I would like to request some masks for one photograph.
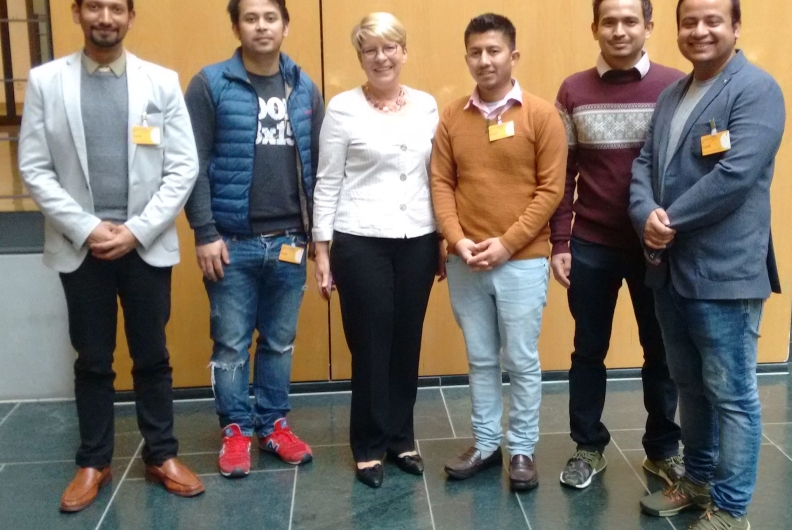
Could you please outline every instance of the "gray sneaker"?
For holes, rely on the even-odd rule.
[[[592,451],[578,450],[575,454],[567,463],[560,476],[560,482],[564,485],[580,489],[588,487],[591,483],[593,476],[605,469],[607,465],[607,461],[601,452],[597,451]]]
[[[689,527],[692,530],[750,530],[751,526],[745,515],[739,518],[733,516],[727,512],[723,511],[713,505],[701,517],[696,523]]]
[[[665,459],[657,460],[652,460],[645,456],[643,463],[643,468],[649,472],[658,476],[664,480],[669,486],[681,479],[685,475],[685,470],[683,458],[679,454]]]
[[[659,491],[642,498],[640,504],[643,511],[648,514],[659,517],[667,517],[675,515],[684,510],[691,508],[707,509],[711,502],[709,486],[700,486],[691,482],[684,476],[677,482]]]

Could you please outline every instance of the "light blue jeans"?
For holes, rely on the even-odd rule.
[[[214,344],[211,361],[212,379],[216,408],[221,428],[234,422],[239,425],[243,435],[250,436],[255,432],[261,437],[272,434],[275,420],[285,416],[290,409],[289,392],[293,352],[299,312],[306,281],[305,256],[301,265],[279,261],[279,255],[282,244],[306,245],[303,235],[284,235],[269,237],[258,236],[224,238],[229,252],[230,264],[225,267],[223,278],[216,282],[205,281],[211,307],[210,334]],[[251,406],[249,398],[250,360],[249,350],[254,330],[259,332],[256,348],[253,383],[255,407]]]
[[[682,297],[670,283],[655,292],[656,311],[666,347],[669,370],[679,389],[679,404],[686,475],[691,481],[700,485],[711,483],[711,496],[715,505],[737,517],[746,514],[755,486],[762,431],[756,372],[758,332],[763,308],[763,299],[727,300],[695,300]]]
[[[492,452],[501,445],[503,437],[501,426],[502,410],[502,366],[510,375],[511,404],[507,435],[507,448],[510,454],[532,456],[539,436],[539,410],[541,398],[541,372],[537,345],[548,288],[548,260],[544,258],[509,261],[491,271],[472,272],[458,256],[452,255],[448,257],[447,270],[452,309],[456,320],[463,332],[467,350],[472,407],[472,425],[476,447],[483,452]]]

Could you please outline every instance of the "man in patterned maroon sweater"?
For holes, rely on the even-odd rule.
[[[605,468],[604,448],[610,442],[610,434],[601,420],[606,395],[606,371],[604,362],[609,346],[614,311],[622,281],[626,280],[632,300],[645,360],[642,373],[645,406],[648,414],[643,444],[647,456],[643,467],[672,483],[684,474],[679,448],[680,430],[674,421],[677,404],[677,390],[669,375],[660,330],[655,316],[652,290],[644,285],[645,262],[641,245],[628,216],[631,165],[643,145],[657,98],[665,88],[682,77],[684,73],[651,62],[643,47],[653,29],[651,0],[594,0],[592,31],[602,51],[595,68],[572,75],[563,82],[556,102],[567,129],[569,155],[564,199],[551,221],[552,267],[556,280],[568,290],[568,301],[575,323],[574,349],[570,374],[570,429],[578,448],[561,474],[561,484],[577,488],[587,488],[594,476]]]

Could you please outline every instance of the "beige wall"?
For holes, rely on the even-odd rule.
[[[599,50],[589,31],[591,20],[590,2],[582,0],[461,0],[456,2],[416,0],[322,0],[323,42],[320,38],[319,0],[288,0],[293,22],[285,48],[320,85],[324,74],[327,99],[365,80],[348,39],[352,26],[369,11],[384,10],[396,14],[407,26],[409,59],[402,76],[406,84],[433,93],[441,106],[472,91],[473,85],[464,63],[462,35],[468,19],[487,10],[509,15],[517,27],[522,60],[514,74],[526,89],[551,101],[565,76],[593,65]],[[137,0],[138,18],[126,44],[136,54],[179,71],[183,86],[204,65],[228,57],[235,45],[222,0]],[[208,306],[194,258],[191,234],[182,218],[179,222],[184,263],[175,269],[173,319],[168,331],[176,384],[184,387],[208,384]],[[760,343],[760,361],[779,362],[787,359],[792,308],[792,211],[784,207],[783,199],[791,195],[792,140],[788,134],[782,146],[773,187],[773,226],[784,294],[772,297],[766,307]],[[329,311],[316,295],[311,271],[301,318],[293,378],[301,380],[326,380],[331,363],[333,379],[349,377],[349,354],[344,341],[336,300]],[[788,66],[792,43],[778,36],[779,21],[792,21],[792,4],[785,2],[744,2],[744,25],[740,44],[748,57],[775,76],[787,95],[792,93],[792,70]],[[450,313],[446,286],[440,283],[434,291],[427,316],[421,374],[465,373],[464,343]],[[552,281],[540,344],[543,369],[567,369],[574,330],[563,289]],[[639,366],[641,355],[626,288],[617,309],[608,364],[612,367]],[[685,70],[690,69],[676,48],[673,0],[655,1],[656,31],[647,46],[653,60]],[[79,48],[83,35],[72,23],[67,1],[52,2],[54,42],[57,57]],[[126,353],[118,352],[119,383],[128,385]]]

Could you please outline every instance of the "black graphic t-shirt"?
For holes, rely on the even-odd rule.
[[[298,185],[297,158],[294,136],[287,112],[284,80],[280,73],[270,76],[260,76],[248,72],[248,77],[259,97],[259,127],[256,142],[255,166],[250,195],[250,218],[253,231],[257,233],[265,233],[288,229],[303,230]]]

